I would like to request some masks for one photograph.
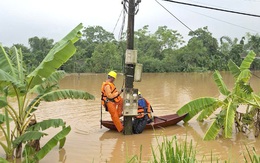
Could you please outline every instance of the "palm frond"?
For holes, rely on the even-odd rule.
[[[76,49],[75,45],[74,44],[81,36],[80,30],[84,27],[81,23],[76,27],[66,36],[53,47],[44,59],[36,69],[28,75],[28,81],[34,80],[31,83],[31,87],[35,87],[33,86],[40,83],[39,78],[47,78],[63,64],[75,53]],[[37,77],[37,81],[35,81],[34,77]]]
[[[245,57],[240,66],[240,70],[242,71],[250,68],[251,64],[255,58],[256,54],[252,51],[250,51],[246,57]]]
[[[229,69],[234,77],[235,79],[239,76],[240,72],[241,72],[239,67],[231,60],[229,60],[228,65]]]
[[[213,73],[214,80],[217,85],[219,90],[223,95],[227,96],[231,93],[230,92],[227,88],[227,87],[224,82],[221,75],[220,74],[217,70],[216,70],[214,74]]]
[[[206,140],[214,140],[218,134],[221,128],[218,123],[219,123],[217,119],[215,119],[211,124],[209,128],[205,134],[203,139]]]
[[[222,36],[220,39],[221,44],[225,43],[224,42],[224,38],[231,46],[233,44],[232,39],[230,37],[226,36]]]
[[[64,99],[82,99],[86,100],[90,99],[94,99],[95,97],[87,92],[78,90],[65,89],[63,90],[57,90],[44,94],[42,97],[43,100],[46,101],[50,102],[51,101],[56,101]]]
[[[186,122],[193,118],[196,115],[201,111],[205,109],[214,105],[219,102],[219,100],[215,98],[206,97],[202,97],[204,98],[201,98],[191,101],[180,108],[177,112],[177,114],[182,115],[188,113],[190,113],[184,118],[184,122]]]

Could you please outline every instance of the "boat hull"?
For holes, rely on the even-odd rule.
[[[187,114],[185,114],[181,116],[180,116],[177,114],[170,114],[168,115],[158,116],[154,116],[154,120],[153,122],[146,125],[145,129],[149,129],[158,128],[166,127],[170,126],[175,125],[179,122],[184,119]],[[114,124],[113,125],[113,121],[104,121],[106,120],[102,121],[102,125],[107,128],[111,130],[116,130],[116,128]]]

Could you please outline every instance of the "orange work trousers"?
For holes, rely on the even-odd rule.
[[[118,131],[118,132],[122,132],[123,128],[124,128],[119,118],[120,118],[121,115],[122,117],[123,105],[123,99],[122,99],[118,102],[108,102],[106,103],[108,110],[109,114],[110,112],[111,118],[114,124]]]

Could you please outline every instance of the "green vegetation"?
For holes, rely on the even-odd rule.
[[[183,143],[185,144],[177,143],[178,142],[176,137],[174,137],[170,140],[168,140],[165,136],[164,139],[162,143],[158,146],[159,152],[159,156],[157,156],[155,151],[153,148],[153,162],[156,163],[172,163],[176,162],[181,163],[194,163],[196,160],[196,151],[193,146],[191,141],[189,145],[188,146],[187,140]]]
[[[250,163],[248,162],[253,163],[260,163],[260,156],[256,154],[256,151],[254,147],[251,154],[251,152],[250,152],[247,146],[246,147],[247,155],[244,154],[244,159],[245,163]],[[248,158],[247,156],[248,154]]]
[[[76,49],[74,45],[79,39],[82,36],[80,31],[83,27],[81,23],[60,41],[54,45],[47,54],[46,50],[38,52],[46,52],[46,54],[37,56],[37,51],[34,51],[38,58],[35,58],[37,62],[38,66],[32,65],[23,61],[27,61],[28,53],[24,56],[19,48],[18,51],[16,47],[12,47],[8,54],[2,46],[0,46],[0,106],[3,110],[3,114],[0,114],[0,129],[5,138],[5,144],[2,140],[0,144],[6,155],[6,159],[12,161],[14,157],[19,158],[24,157],[26,162],[36,162],[42,159],[54,147],[59,143],[59,148],[63,147],[66,139],[66,135],[70,132],[71,128],[70,126],[66,126],[66,123],[61,119],[50,119],[39,122],[37,121],[35,112],[42,101],[50,102],[65,99],[82,99],[86,100],[95,98],[87,92],[75,90],[60,90],[58,87],[58,83],[65,75],[65,71],[57,71],[57,69],[65,63],[75,53]],[[55,135],[41,148],[39,143],[42,136],[48,135],[42,131],[52,127],[61,127],[61,131]],[[41,62],[38,62],[41,57],[44,57]],[[25,143],[25,147],[23,151],[22,144]],[[15,99],[16,103],[12,103],[13,99]],[[38,46],[44,49],[45,47]],[[11,125],[12,121],[14,126]]]
[[[252,127],[255,127],[256,135],[257,137],[259,131],[260,123],[259,113],[260,103],[259,105],[260,96],[254,92],[250,84],[250,78],[251,76],[250,67],[255,58],[255,54],[252,50],[244,59],[239,67],[232,61],[230,60],[228,65],[231,72],[235,80],[234,86],[232,90],[228,90],[219,72],[215,71],[214,75],[214,80],[218,87],[221,94],[225,97],[223,100],[211,97],[204,97],[191,101],[180,108],[177,112],[179,114],[190,113],[185,117],[184,121],[187,122],[191,119],[196,115],[200,113],[200,114],[197,118],[197,120],[201,121],[209,117],[213,114],[216,116],[210,117],[214,119],[211,125],[204,136],[204,140],[208,140],[215,139],[222,130],[222,136],[226,138],[231,138],[234,124],[238,132],[246,132],[247,130],[251,131]],[[246,113],[242,114],[237,111],[238,107],[242,106],[246,107]]]
[[[153,33],[149,32],[147,24],[144,27],[135,31],[135,38],[134,47],[138,52],[138,62],[143,64],[143,72],[184,72],[201,71],[228,70],[228,61],[232,60],[236,65],[240,65],[243,59],[240,57],[244,57],[251,49],[258,55],[260,51],[260,36],[248,34],[241,38],[236,38],[233,40],[227,36],[224,36],[219,40],[213,37],[207,27],[200,28],[189,33],[190,39],[185,43],[182,36],[175,30],[167,28],[167,26],[159,26],[157,30]],[[75,43],[77,51],[61,68],[67,72],[78,72],[76,73],[91,72],[96,73],[105,72],[112,69],[122,72],[124,57],[123,59],[126,49],[126,34],[123,34],[122,40],[116,40],[113,34],[107,31],[100,26],[91,26],[83,28],[82,35],[79,41]],[[37,67],[39,63],[54,44],[54,39],[40,38],[36,36],[28,39],[29,47],[19,44],[15,44],[16,48],[21,48],[24,54],[24,60],[29,70],[32,70]],[[255,60],[252,64],[252,68],[256,70],[260,69],[260,60]]]
[[[179,141],[176,136],[174,136],[169,140],[167,137],[163,136],[163,140],[160,144],[157,137],[157,142],[158,146],[156,148],[152,147],[153,155],[152,159],[146,162],[157,163],[196,163],[201,162],[201,163],[205,162],[218,163],[222,162],[227,163],[231,162],[235,158],[231,158],[227,161],[228,160],[220,160],[220,159],[216,157],[211,153],[211,155],[207,157],[198,155],[196,147],[193,146],[192,139],[189,143],[186,138],[183,142]],[[251,152],[245,144],[246,151],[243,154],[245,163],[260,163],[260,157],[256,152],[255,148],[253,148]],[[128,163],[141,163],[142,161],[142,150],[140,150],[140,154],[138,156],[136,155],[132,157],[133,158],[127,160]],[[142,146],[139,147],[142,149]]]
[[[157,146],[155,149],[152,147],[153,156],[153,160],[150,162],[157,163],[176,163],[174,162],[183,163],[193,163],[197,162],[196,157],[196,150],[193,145],[192,142],[192,140],[189,144],[186,139],[184,142],[185,143],[179,143],[175,135],[170,141],[167,137],[163,136],[163,142],[161,143],[160,144],[157,137],[158,148]],[[126,162],[131,163],[142,162],[142,149],[139,156],[139,158],[137,155],[133,157],[129,160]],[[159,155],[156,154],[159,153]]]

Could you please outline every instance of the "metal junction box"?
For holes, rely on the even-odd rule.
[[[137,82],[141,82],[142,73],[143,65],[138,63],[137,63],[135,66],[134,81]]]
[[[134,64],[134,66],[137,62],[137,50],[133,50],[127,49],[125,55],[125,64]]]
[[[124,116],[134,116],[138,115],[138,89],[130,88],[126,88],[124,92],[124,103],[123,108]]]

